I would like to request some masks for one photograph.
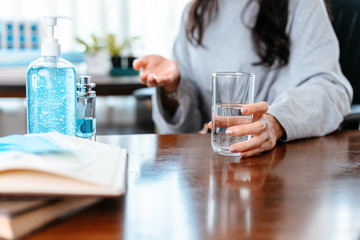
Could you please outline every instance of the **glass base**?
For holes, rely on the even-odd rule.
[[[240,153],[238,152],[230,152],[228,148],[220,148],[212,146],[214,152],[220,155],[227,156],[234,156],[241,157]]]

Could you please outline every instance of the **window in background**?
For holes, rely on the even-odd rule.
[[[130,27],[129,31],[131,35],[140,35],[142,40],[144,53],[156,53],[170,58],[173,43],[178,33],[183,9],[190,0],[131,0],[130,9]]]
[[[0,19],[13,20],[36,20],[47,15],[65,15],[73,17],[75,21],[71,22],[62,20],[55,36],[60,39],[63,51],[82,50],[81,46],[75,42],[75,37],[79,37],[86,40],[90,40],[92,34],[102,37],[109,33],[115,33],[119,40],[132,36],[140,36],[139,47],[136,52],[137,56],[151,53],[160,54],[167,57],[171,57],[172,44],[178,32],[182,12],[184,7],[191,0],[86,0],[0,0]]]

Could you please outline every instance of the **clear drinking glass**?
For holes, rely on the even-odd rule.
[[[229,151],[230,146],[236,143],[250,139],[251,135],[243,136],[228,136],[226,133],[227,128],[238,125],[247,124],[252,122],[252,115],[244,115],[240,112],[243,105],[249,104],[254,102],[255,74],[251,73],[235,72],[216,72],[212,74],[212,121],[211,142],[213,150],[220,155],[233,156],[240,156],[240,153],[233,153]]]

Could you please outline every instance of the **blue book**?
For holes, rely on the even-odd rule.
[[[9,22],[6,24],[7,32],[7,48],[9,49],[13,49],[14,47],[13,28],[13,23]]]
[[[33,49],[38,49],[40,45],[39,43],[38,28],[37,23],[31,23],[31,45]]]
[[[19,47],[20,49],[24,49],[25,47],[25,43],[26,45],[25,40],[26,40],[25,35],[25,24],[24,22],[20,22],[19,25]]]

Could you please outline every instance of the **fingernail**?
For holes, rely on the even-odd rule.
[[[242,108],[241,111],[243,113],[248,113],[249,111],[249,109],[247,108]]]
[[[234,130],[230,129],[227,129],[226,132],[227,135],[230,135],[234,133]]]
[[[230,146],[230,150],[229,148],[230,152],[236,152],[237,148],[236,150],[236,147]]]
[[[151,76],[154,80],[157,80],[157,76],[154,74],[150,74],[149,77]]]
[[[246,157],[248,155],[245,153],[241,153],[241,157]]]

